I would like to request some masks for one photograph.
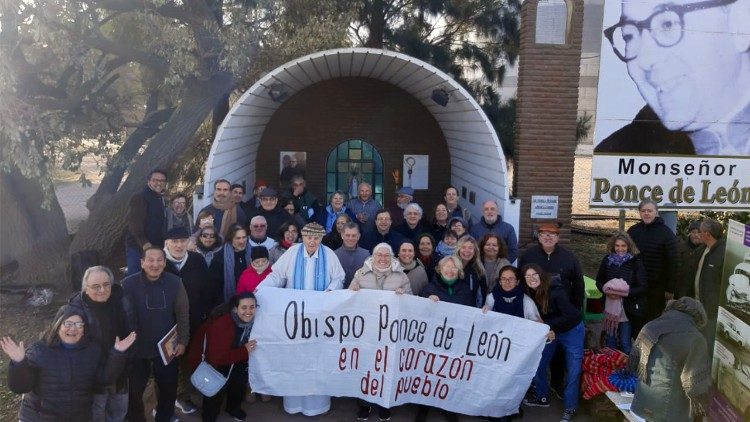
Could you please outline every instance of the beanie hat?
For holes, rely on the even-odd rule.
[[[251,261],[255,261],[254,260],[263,258],[268,259],[269,257],[269,253],[266,247],[262,246],[256,246],[251,248]]]
[[[167,232],[166,240],[170,240],[181,239],[186,239],[190,238],[190,233],[186,227],[175,227],[171,229]]]
[[[302,228],[301,233],[302,236],[312,236],[321,237],[325,236],[326,232],[324,228],[320,224],[312,222],[307,224]]]

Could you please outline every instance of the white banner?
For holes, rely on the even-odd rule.
[[[536,371],[549,327],[542,324],[493,312],[482,314],[480,309],[446,303],[434,303],[428,299],[374,290],[322,292],[267,288],[257,291],[259,310],[256,315],[252,335],[259,344],[249,360],[249,380],[255,392],[279,396],[322,395],[357,397],[388,408],[411,402],[425,404],[468,415],[499,416],[515,413]]]

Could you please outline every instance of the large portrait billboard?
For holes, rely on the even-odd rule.
[[[708,0],[704,1],[666,0],[605,0],[590,203],[594,208],[628,208],[645,199],[655,200],[662,208],[712,209],[750,209],[750,0]]]

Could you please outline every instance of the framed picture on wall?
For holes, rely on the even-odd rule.
[[[294,151],[281,151],[279,154],[280,161],[279,174],[279,184],[282,190],[290,187],[290,181],[294,176],[299,175],[305,177],[306,161],[306,152]]]
[[[429,155],[416,155],[409,154],[404,155],[403,164],[403,186],[409,186],[416,190],[424,190],[428,189],[429,162]]]

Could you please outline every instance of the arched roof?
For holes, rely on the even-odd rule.
[[[377,79],[399,87],[421,102],[435,118],[446,139],[451,159],[451,183],[459,188],[466,187],[468,192],[474,192],[476,197],[473,205],[463,200],[462,204],[477,212],[486,198],[499,200],[501,210],[505,210],[509,196],[505,158],[497,135],[482,109],[469,93],[447,74],[421,60],[396,52],[378,49],[358,48],[345,48],[319,52],[296,59],[278,67],[261,78],[236,101],[218,130],[206,165],[204,192],[209,193],[215,180],[223,178],[233,181],[245,181],[251,187],[255,180],[255,162],[265,126],[284,101],[305,88],[321,81],[343,77],[363,77]],[[431,98],[434,89],[444,89],[450,96],[446,106],[439,105]],[[280,89],[287,93],[281,98],[272,99],[268,91]]]

